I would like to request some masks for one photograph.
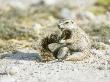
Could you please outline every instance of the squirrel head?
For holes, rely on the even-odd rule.
[[[60,20],[58,24],[58,27],[61,31],[66,30],[73,30],[78,28],[77,24],[76,23],[73,19],[62,19],[64,20]]]

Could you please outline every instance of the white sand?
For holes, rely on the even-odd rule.
[[[38,58],[35,56],[37,55],[36,51],[29,49],[21,49],[23,50],[19,50],[18,52],[14,54],[10,54],[8,55],[4,58],[0,60],[0,82],[109,82],[110,80],[110,63],[107,62],[107,59],[110,57],[109,50],[105,51],[101,51],[91,50],[97,55],[92,56],[88,59],[84,61],[80,62],[72,62],[66,61],[60,62],[56,62],[56,60],[52,61],[48,63],[39,63],[34,59]],[[14,75],[9,72],[11,72],[13,73],[14,70]],[[12,70],[13,68],[13,71]]]

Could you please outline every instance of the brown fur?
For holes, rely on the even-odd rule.
[[[71,55],[67,56],[65,60],[70,61],[81,61],[86,58],[90,56],[91,54],[90,50],[91,46],[91,42],[88,35],[79,27],[77,25],[73,20],[69,19],[70,20],[66,19],[68,20],[64,20],[60,22],[59,27],[59,29],[60,27],[62,31],[63,29],[61,37],[62,36],[63,36],[67,37],[68,36],[70,37],[66,38],[62,39],[61,41],[62,44],[66,44],[66,46],[71,53],[72,51]],[[67,36],[65,36],[65,31],[66,32],[68,32],[66,35]],[[64,55],[62,54],[63,52],[60,54],[57,55]],[[63,43],[62,41],[63,40]]]
[[[81,28],[77,27],[73,28],[71,26],[71,25],[76,26],[78,25],[74,25],[75,23],[74,24],[73,20],[64,20],[60,22],[61,24],[59,24],[59,28],[60,30],[60,25],[61,25],[61,29],[64,29],[60,31],[62,31],[62,34],[61,35],[57,34],[54,33],[49,36],[48,36],[43,39],[42,39],[41,43],[42,49],[41,48],[43,60],[48,61],[55,59],[56,58],[61,59],[65,60],[64,59],[68,61],[81,61],[86,58],[90,56],[91,54],[90,50],[91,46],[91,44],[90,40],[88,36]],[[60,43],[60,41],[64,40],[62,41],[65,41],[61,43],[62,45],[53,52],[48,48],[48,45],[52,43]],[[68,24],[69,25],[67,28],[67,25],[66,28],[64,24]],[[69,22],[70,22],[72,21],[72,23],[70,26],[69,24]],[[71,27],[70,29],[69,27],[70,27]],[[66,48],[66,52],[65,50]]]

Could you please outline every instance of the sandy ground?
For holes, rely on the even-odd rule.
[[[91,50],[94,55],[93,55],[88,59],[84,61],[80,62],[71,62],[69,61],[57,62],[57,60],[54,60],[47,63],[44,63],[38,62],[40,57],[36,51],[31,49],[21,49],[17,51],[17,53],[10,54],[6,54],[8,55],[2,59],[0,59],[0,82],[109,82],[110,80],[110,62],[108,59],[110,56],[110,50],[105,50],[101,51],[97,50]],[[36,60],[37,58],[37,62]]]

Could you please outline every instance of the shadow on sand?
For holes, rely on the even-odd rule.
[[[31,52],[33,53],[28,52],[30,53],[26,52],[17,51],[17,52],[6,54],[4,58],[7,59],[21,60],[26,60],[30,61],[35,60],[38,62],[41,62],[42,60],[41,55],[40,57],[39,53],[37,53],[33,52],[35,53]]]

